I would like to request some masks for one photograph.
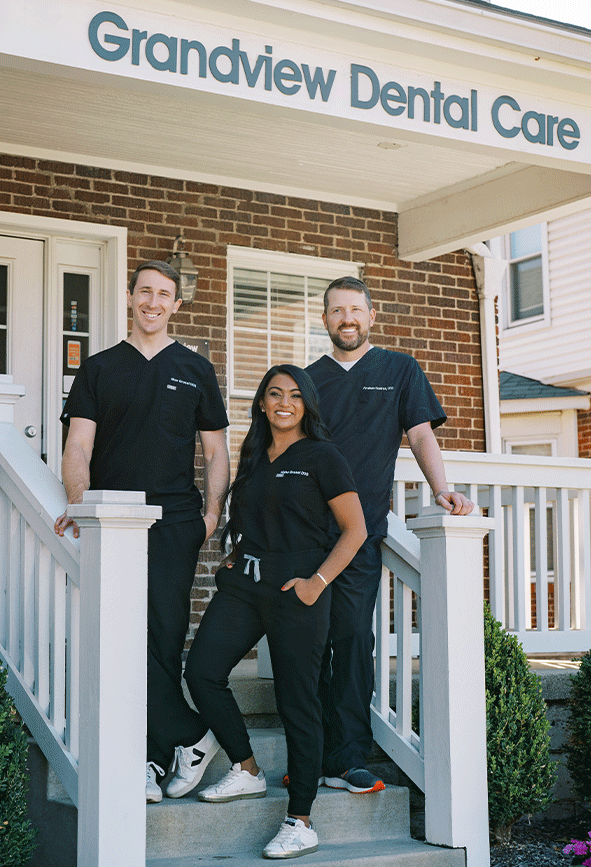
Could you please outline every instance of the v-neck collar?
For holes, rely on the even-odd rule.
[[[353,372],[358,369],[360,365],[364,368],[364,360],[378,347],[372,346],[369,350],[361,356],[351,368],[345,369],[333,356],[328,354],[324,356],[327,359],[345,376]]]
[[[304,441],[308,439],[308,437],[302,437],[289,445],[284,451],[272,460],[269,457],[268,451],[269,450],[265,449],[265,455],[267,459],[268,465],[272,466],[291,450],[295,446],[299,443]]]
[[[164,347],[155,354],[151,358],[147,358],[141,351],[130,342],[126,338],[121,342],[127,345],[131,350],[142,358],[144,362],[149,363],[157,358],[176,344],[176,341],[173,340],[173,342]]]

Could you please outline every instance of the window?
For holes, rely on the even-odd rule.
[[[265,372],[274,364],[287,363],[305,367],[330,349],[331,345],[322,322],[324,292],[329,283],[336,278],[349,275],[358,276],[360,264],[342,261],[234,247],[228,247],[229,385],[230,450],[233,472],[236,467],[238,452],[249,425],[249,413],[252,399]]]
[[[521,229],[488,242],[493,254],[508,261],[508,268],[502,305],[502,324],[504,329],[532,324],[549,323],[549,298],[547,252],[547,225],[543,223]]]
[[[536,225],[512,233],[508,236],[509,250],[509,280],[510,288],[509,295],[510,317],[512,322],[543,315],[544,309],[542,251],[541,253],[542,238],[541,225]]]
[[[510,454],[519,455],[538,456],[551,457],[556,454],[556,441],[546,442],[539,442],[517,443],[506,440],[507,450]]]

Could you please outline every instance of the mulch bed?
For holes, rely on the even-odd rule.
[[[491,846],[491,867],[563,867],[571,867],[572,856],[562,854],[563,847],[573,838],[581,840],[588,839],[588,834],[591,829],[591,811],[588,810],[575,817],[560,820],[542,819],[528,821],[525,817],[514,824],[510,843],[504,846],[496,845]]]

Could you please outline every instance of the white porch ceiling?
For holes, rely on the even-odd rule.
[[[406,132],[386,125],[190,89],[0,54],[0,151],[212,183],[392,211],[399,213],[400,257],[415,260],[426,259],[522,225],[590,206],[591,167],[580,164],[574,172],[542,156],[535,167],[514,151]],[[342,0],[204,0],[166,0],[168,9],[187,15],[186,9],[221,7],[226,16],[249,14],[285,30],[297,22],[301,44],[331,30],[349,38],[349,45],[364,45],[365,56],[387,52],[395,32],[400,51],[403,45],[419,66],[431,52],[442,69],[447,58],[487,82],[500,68],[508,81],[538,81],[550,93],[563,100],[569,88],[575,104],[588,104],[591,82],[590,41],[585,34],[569,35],[556,28],[539,27],[448,0],[373,0],[367,4]],[[126,0],[135,9],[160,7],[160,0]],[[537,40],[535,56],[529,44]],[[472,28],[473,37],[461,28]]]
[[[132,165],[137,172],[148,166],[157,170],[257,188],[398,211],[405,203],[504,166],[503,159],[427,144],[407,143],[382,129],[371,130],[358,124],[355,131],[337,119],[309,115],[230,98],[220,100],[207,94],[189,91],[158,93],[158,89],[124,81],[126,86],[114,87],[112,77],[103,83],[81,82],[0,67],[1,121],[0,146],[50,149],[54,153],[72,154],[93,164]],[[398,150],[378,147],[383,142],[403,144]]]

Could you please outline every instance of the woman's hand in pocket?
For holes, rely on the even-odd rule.
[[[227,568],[231,569],[234,565],[237,555],[236,549],[233,549],[229,555],[221,561],[218,568]]]
[[[293,587],[296,594],[302,603],[308,606],[312,606],[316,602],[325,586],[321,580],[315,575],[307,579],[298,577],[291,579],[282,587],[282,591],[287,591]]]

